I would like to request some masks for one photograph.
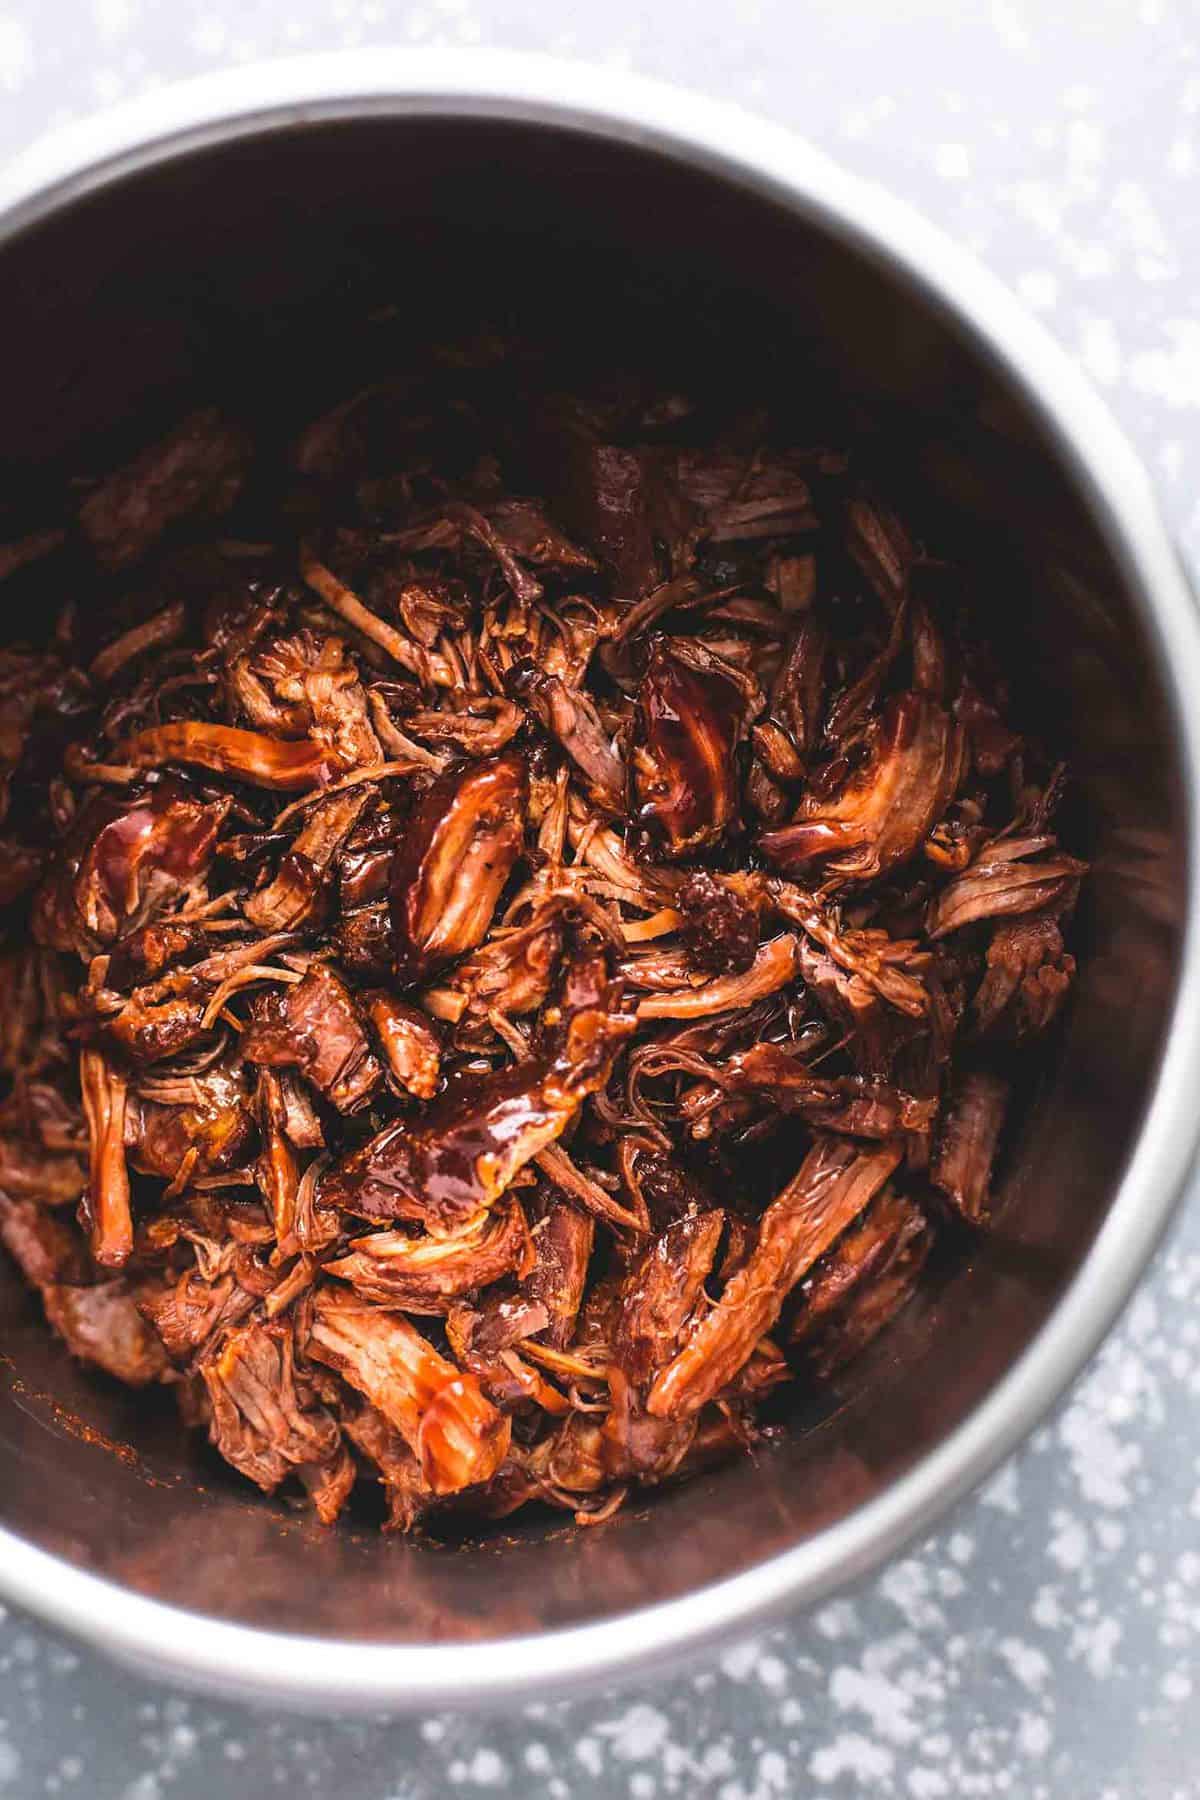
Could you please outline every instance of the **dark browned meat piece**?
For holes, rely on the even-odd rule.
[[[82,811],[34,904],[33,923],[38,942],[58,950],[72,950],[83,957],[110,946],[177,901],[188,888],[202,880],[213,858],[219,833],[229,811],[228,800],[207,803],[182,793],[170,783],[161,783],[135,802],[99,795]]]
[[[291,1254],[297,1248],[296,1227],[300,1179],[298,1163],[286,1131],[286,1115],[280,1080],[272,1070],[265,1068],[260,1071],[256,1100],[263,1142],[256,1170],[259,1187],[270,1213],[276,1239],[281,1255]]]
[[[639,1385],[674,1355],[680,1333],[692,1315],[704,1283],[713,1266],[724,1223],[724,1213],[716,1210],[682,1218],[661,1232],[635,1262],[621,1286],[612,1343],[613,1352],[630,1381]]]
[[[580,771],[590,798],[607,813],[623,812],[627,782],[626,769],[590,698],[584,692],[569,690],[559,675],[540,671],[528,658],[509,670],[507,689],[533,712],[546,731],[559,742]]]
[[[403,1090],[419,1099],[432,1100],[438,1086],[441,1052],[439,1039],[428,1016],[385,991],[376,991],[365,996],[364,1003],[366,1013],[377,1035],[391,1074]]]
[[[702,517],[702,535],[714,543],[779,537],[811,529],[817,525],[804,459],[760,451],[749,457],[735,452],[684,451],[679,458],[679,480],[682,491]]]
[[[728,1092],[760,1094],[781,1112],[798,1112],[816,1129],[872,1139],[888,1139],[906,1132],[926,1132],[931,1128],[938,1109],[936,1100],[920,1098],[879,1080],[855,1076],[827,1078],[812,1073],[801,1060],[773,1044],[760,1043],[729,1059],[720,1072]]]
[[[90,1226],[92,1252],[97,1262],[108,1268],[119,1267],[128,1260],[134,1242],[130,1203],[130,1189],[125,1150],[127,1087],[126,1079],[96,1050],[83,1050],[80,1060],[80,1083],[90,1139],[89,1179],[85,1207]]]
[[[259,731],[306,739],[324,751],[329,769],[350,770],[383,762],[383,751],[368,718],[367,697],[354,662],[339,638],[302,630],[287,638],[269,640],[231,660],[226,678],[233,706]]]
[[[487,933],[497,901],[522,849],[527,792],[525,764],[519,755],[509,754],[442,777],[425,795],[393,858],[390,880],[391,910],[398,974],[405,981],[417,980],[442,963],[475,948]]]
[[[124,1278],[87,1287],[48,1284],[42,1291],[47,1320],[73,1355],[128,1385],[139,1387],[161,1380],[169,1368],[162,1344],[140,1315],[129,1283]]]
[[[695,870],[678,889],[675,898],[676,909],[683,915],[682,933],[691,961],[697,969],[713,975],[741,974],[752,966],[759,946],[758,906],[726,885],[718,882],[706,870]]]
[[[243,1072],[218,1066],[201,1074],[156,1079],[148,1075],[140,1078],[126,1113],[125,1140],[131,1164],[141,1173],[157,1175],[170,1183],[180,1185],[193,1173],[215,1173],[235,1166],[251,1145],[254,1127],[247,1106],[249,1084]]]
[[[86,1187],[87,1171],[85,1161],[75,1152],[55,1153],[34,1137],[6,1131],[0,1134],[0,1189],[14,1198],[31,1198],[46,1206],[69,1206],[79,1201]]]
[[[111,758],[116,766],[134,771],[154,770],[177,762],[277,791],[301,791],[330,782],[340,771],[334,755],[315,739],[288,741],[233,727],[205,722],[182,721],[146,729],[113,747]],[[90,772],[86,760],[78,765],[78,778],[86,780]]]
[[[972,1010],[979,1033],[1019,1042],[1044,1032],[1056,1017],[1066,997],[1075,972],[1075,960],[1064,948],[1062,933],[1053,915],[1033,914],[1009,920],[999,920],[986,953],[986,971],[975,996]]]
[[[168,1366],[162,1345],[142,1320],[125,1277],[82,1286],[91,1279],[82,1242],[61,1219],[49,1214],[31,1200],[13,1200],[0,1189],[0,1241],[19,1266],[26,1280],[40,1291],[47,1320],[74,1356],[132,1386],[142,1386],[162,1378]]]
[[[389,808],[378,806],[367,811],[338,854],[336,860],[339,918],[348,911],[386,899],[391,863],[401,829],[401,819]]]
[[[446,1340],[460,1363],[494,1382],[498,1374],[498,1359],[503,1352],[546,1331],[549,1321],[547,1305],[527,1297],[524,1281],[515,1284],[503,1283],[486,1294],[477,1295],[451,1307],[446,1318]],[[515,1382],[509,1399],[519,1400],[525,1391]]]
[[[678,486],[674,473],[654,452],[589,441],[573,431],[556,440],[552,454],[555,485],[552,497],[560,516],[612,572],[614,591],[619,600],[638,600],[663,575],[657,545],[663,545],[667,575],[685,572],[695,533],[695,514]]]
[[[422,1475],[420,1462],[399,1431],[373,1406],[364,1402],[353,1410],[343,1408],[341,1418],[345,1435],[375,1468],[387,1498],[389,1517],[383,1529],[409,1532],[437,1498]]]
[[[691,995],[693,982],[699,979],[686,945],[680,942],[663,945],[655,944],[633,950],[623,958],[619,966],[621,977],[633,992],[675,996],[676,989]]]
[[[652,1149],[643,1149],[635,1144],[631,1154],[622,1158],[622,1168],[628,1184],[639,1191],[650,1228],[660,1229],[683,1218],[702,1212],[715,1210],[712,1194],[693,1172],[685,1168],[674,1158]]]
[[[562,1194],[594,1219],[619,1232],[631,1232],[640,1236],[648,1227],[648,1221],[642,1212],[625,1206],[597,1176],[578,1166],[558,1142],[541,1149],[536,1158],[538,1171]]]
[[[78,1236],[63,1219],[47,1211],[33,1199],[13,1197],[0,1186],[0,1240],[29,1284],[40,1289],[59,1283],[81,1282],[87,1278],[84,1248]]]
[[[805,801],[795,822],[763,834],[759,844],[770,862],[790,873],[816,860],[824,862],[824,876],[865,882],[888,872],[914,854],[953,799],[963,775],[964,755],[961,729],[934,701],[912,692],[891,700],[884,709],[868,765],[850,779],[835,802]]]
[[[745,676],[698,644],[675,644],[658,637],[639,692],[637,740],[632,763],[639,821],[662,832],[671,856],[679,856],[720,839],[733,818],[736,802],[734,751],[761,705],[761,697]]]
[[[944,1113],[930,1171],[932,1181],[951,1201],[957,1210],[971,1223],[982,1223],[988,1209],[990,1176],[1009,1099],[1009,1083],[991,1070],[966,1070],[954,1083]]]
[[[553,1199],[543,1206],[531,1232],[533,1262],[522,1283],[522,1291],[531,1304],[545,1308],[546,1322],[535,1328],[548,1344],[562,1350],[570,1342],[583,1298],[596,1230],[592,1218],[567,1201]]]
[[[329,1482],[328,1471],[346,1458],[336,1420],[297,1377],[290,1327],[279,1324],[265,1326],[251,1322],[231,1328],[217,1350],[201,1359],[200,1370],[211,1406],[210,1437],[223,1456],[265,1491],[273,1491],[289,1474],[298,1474],[308,1487],[327,1496],[325,1507],[318,1509],[324,1522],[333,1522],[349,1483]]]
[[[408,633],[427,650],[435,649],[443,632],[451,635],[463,626],[470,614],[470,602],[464,584],[454,584],[435,576],[404,582],[395,596],[395,607]]]
[[[364,386],[310,422],[300,434],[291,452],[294,467],[307,476],[322,478],[347,477],[374,464],[384,446],[390,447],[413,430],[414,415],[425,428],[428,422],[421,418],[421,395],[412,378],[405,376]]]
[[[452,976],[453,989],[464,997],[466,1010],[486,1014],[492,1009],[504,1015],[518,1015],[537,1010],[548,997],[564,943],[562,915],[565,905],[553,900],[537,908],[529,922],[497,934],[458,964]]]
[[[110,1046],[135,1063],[150,1064],[170,1058],[190,1048],[203,1036],[210,992],[197,979],[188,993],[153,1001],[146,998],[146,990],[136,991],[121,1008],[104,1021],[103,1038]]]
[[[964,682],[954,705],[955,713],[967,730],[973,764],[981,775],[988,777],[998,774],[1020,746],[1021,738],[1006,727],[996,706],[968,681]]]
[[[799,968],[799,941],[793,934],[783,934],[760,947],[750,965],[740,974],[713,978],[700,986],[655,994],[639,1003],[638,1020],[663,1019],[694,1019],[724,1012],[732,1008],[747,1006],[785,987],[794,980]]]
[[[59,756],[64,735],[80,727],[91,702],[88,679],[82,670],[69,666],[53,652],[34,651],[17,644],[0,649],[0,820],[10,813],[13,797],[13,778],[20,770],[28,775],[41,771],[43,782],[46,762]]]
[[[248,449],[245,435],[213,409],[193,413],[174,430],[96,486],[80,508],[80,524],[101,562],[114,569],[138,560],[176,520],[195,514],[218,515],[229,510],[240,490]]]
[[[788,1294],[811,1265],[854,1220],[897,1167],[901,1149],[887,1144],[863,1153],[836,1139],[819,1139],[794,1178],[763,1214],[756,1243],[748,1260],[727,1285],[718,1303],[699,1323],[684,1346],[656,1379],[648,1397],[648,1411],[659,1417],[691,1416],[723,1389],[743,1368],[761,1337],[772,1328]]]
[[[0,1108],[0,1131],[11,1129],[21,1133],[31,1145],[35,1144],[47,1151],[75,1155],[86,1152],[88,1140],[87,1127],[80,1108],[73,1099],[50,1081],[32,1074],[18,1085]],[[0,1188],[6,1184],[0,1179]]]
[[[203,958],[211,947],[211,941],[202,921],[164,920],[141,927],[120,939],[110,952],[104,979],[106,987],[116,991],[124,991],[153,982],[170,970],[187,966]]]
[[[349,1295],[326,1288],[317,1294],[309,1344],[311,1354],[339,1372],[399,1431],[420,1462],[423,1477],[434,1494],[443,1495],[491,1478],[501,1463],[509,1445],[511,1425],[483,1396],[474,1377],[461,1372],[398,1314],[384,1312]]]
[[[403,530],[389,534],[390,542],[399,548],[413,552],[436,549],[461,549],[465,540],[472,540],[494,559],[503,577],[519,602],[526,603],[538,600],[542,593],[542,586],[522,565],[522,561],[514,552],[507,537],[477,508],[463,501],[445,501],[434,513]]]
[[[147,651],[174,643],[183,636],[187,621],[186,609],[182,601],[176,600],[109,642],[92,661],[89,672],[93,681],[102,684],[110,682],[125,667]]]
[[[402,1231],[381,1231],[351,1240],[349,1254],[325,1264],[326,1272],[348,1283],[363,1298],[419,1314],[444,1314],[454,1300],[512,1274],[525,1274],[532,1260],[529,1236],[520,1204],[510,1198],[492,1211],[479,1215],[455,1235],[440,1237],[411,1237]]]
[[[887,636],[860,667],[857,675],[840,688],[829,706],[824,728],[825,741],[835,753],[832,761],[814,773],[814,799],[827,800],[849,773],[864,746],[870,748],[882,722],[879,712],[881,694],[903,647],[910,611],[907,601],[901,601],[893,614]]]
[[[153,1329],[171,1362],[182,1368],[191,1364],[193,1358],[223,1330],[244,1320],[257,1304],[256,1294],[240,1285],[233,1273],[224,1273],[209,1281],[191,1267],[174,1279],[141,1282],[135,1293],[137,1311]]]
[[[291,1144],[298,1149],[322,1149],[326,1145],[322,1123],[314,1105],[312,1091],[300,1077],[285,1073],[276,1075],[279,1095],[279,1116],[281,1127]]]
[[[373,984],[387,980],[393,973],[393,939],[388,906],[382,901],[340,913],[333,929],[333,939],[339,962],[348,973],[360,981]]]
[[[420,709],[405,716],[404,726],[407,733],[425,743],[455,745],[471,756],[492,756],[503,750],[522,727],[525,718],[521,708],[513,702],[498,696],[470,698],[462,710],[450,711]]]
[[[321,1187],[325,1202],[373,1219],[415,1218],[440,1233],[451,1232],[481,1209],[492,1206],[524,1166],[563,1133],[584,1100],[606,1082],[614,1058],[634,1027],[634,1019],[617,1011],[620,989],[601,978],[583,979],[576,1004],[564,1001],[564,1020],[544,1050],[524,1061],[448,1090],[415,1131],[406,1121],[389,1125],[332,1171]]]
[[[373,645],[424,684],[450,688],[457,685],[458,672],[454,663],[438,651],[426,649],[423,644],[389,622],[365,602],[306,546],[300,551],[299,566],[303,579],[328,608],[348,625],[368,646]],[[461,534],[457,526],[449,526],[449,537],[437,529],[446,521],[438,521],[432,534],[416,533],[403,534],[415,549],[459,540]],[[383,722],[377,712],[375,725],[382,730]],[[391,542],[399,541],[394,533]]]
[[[825,676],[826,634],[819,622],[810,614],[801,619],[771,692],[771,713],[788,734],[796,752],[801,758],[814,748],[819,734],[819,716]]]
[[[1088,865],[1057,850],[1056,839],[1044,837],[1009,838],[986,845],[966,870],[943,889],[929,911],[928,932],[933,940],[983,919],[1040,912],[1047,908],[1054,914],[1069,906]]]
[[[327,965],[315,962],[301,982],[287,988],[282,997],[268,997],[259,1016],[242,1038],[242,1052],[247,1061],[273,1068],[296,1067],[342,1112],[352,1112],[365,1103],[382,1078],[382,1070],[370,1047],[350,990]]]
[[[527,562],[561,571],[596,571],[596,560],[570,541],[553,523],[535,500],[513,498],[493,503],[485,511],[498,537],[512,554]]]
[[[796,955],[807,980],[819,980],[818,965],[809,952],[816,947],[834,968],[849,976],[895,1011],[920,1021],[930,1011],[931,999],[924,978],[930,957],[913,940],[892,938],[888,932],[876,928],[851,930],[841,926],[836,916],[823,908],[812,895],[788,883],[773,880],[767,884],[767,898],[783,918],[800,927],[804,936]]]
[[[712,1267],[725,1220],[720,1211],[687,1216],[667,1228],[633,1262],[613,1297],[610,1359],[607,1372],[611,1404],[596,1445],[603,1474],[610,1480],[660,1481],[673,1473],[692,1443],[695,1419],[655,1417],[646,1411],[645,1390],[654,1375],[675,1353],[680,1335],[700,1301],[704,1282]],[[591,1478],[585,1468],[565,1478],[561,1472],[555,1478],[568,1490],[585,1491]],[[575,1422],[569,1419],[559,1435],[565,1445],[575,1441]],[[559,1470],[561,1459],[556,1453],[553,1466]]]
[[[690,1449],[696,1433],[696,1419],[690,1415],[666,1418],[648,1413],[643,1399],[618,1363],[609,1370],[609,1410],[600,1433],[600,1464],[603,1477],[612,1482],[634,1479],[649,1486],[674,1475]]]
[[[826,1376],[855,1357],[886,1326],[913,1291],[930,1246],[931,1230],[919,1207],[886,1189],[867,1209],[859,1222],[846,1231],[797,1291],[798,1304],[790,1334],[791,1344],[802,1347],[816,1373]]]
[[[320,916],[333,861],[357,823],[370,798],[365,788],[354,788],[325,800],[313,809],[280,864],[273,881],[247,899],[243,911],[251,924],[264,931],[293,931]]]
[[[850,552],[890,612],[897,610],[905,594],[915,555],[911,538],[903,523],[895,513],[871,500],[859,497],[847,506],[847,544]]]

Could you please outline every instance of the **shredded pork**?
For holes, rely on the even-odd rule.
[[[314,419],[287,449],[215,409],[199,411],[77,496],[74,513],[0,549],[11,616],[46,617],[46,639],[0,652],[0,1238],[74,1355],[133,1386],[167,1382],[231,1467],[263,1489],[304,1494],[324,1522],[376,1486],[386,1529],[504,1516],[532,1501],[606,1519],[632,1487],[683,1475],[755,1442],[781,1384],[830,1382],[913,1294],[932,1244],[989,1228],[1015,1100],[1015,1061],[1060,1015],[1074,975],[1069,920],[1087,867],[1054,834],[1064,772],[1019,725],[968,603],[841,449],[807,450],[747,407],[725,418],[628,383],[567,393],[561,374],[516,348],[506,358],[450,353],[419,379],[378,383]]]

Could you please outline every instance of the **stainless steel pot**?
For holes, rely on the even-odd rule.
[[[997,1241],[926,1296],[857,1368],[838,1409],[806,1435],[638,1504],[604,1530],[521,1528],[500,1540],[446,1549],[315,1528],[221,1475],[160,1411],[73,1368],[7,1272],[0,1292],[0,1593],[157,1675],[303,1706],[429,1706],[538,1695],[654,1666],[817,1598],[897,1550],[1008,1453],[1079,1370],[1136,1282],[1183,1186],[1197,1145],[1200,1056],[1196,797],[1200,776],[1198,621],[1142,468],[1076,370],[994,281],[923,221],[780,131],[718,105],[629,78],[522,57],[369,52],[244,70],[164,93],[55,136],[0,181],[0,341],[6,361],[0,466],[10,493],[56,468],[94,464],[167,414],[184,388],[269,381],[284,408],[346,347],[339,308],[371,288],[423,316],[468,321],[498,301],[600,338],[638,320],[675,354],[702,312],[711,321],[692,354],[730,372],[762,350],[745,308],[765,307],[781,325],[769,375],[793,395],[801,435],[811,370],[891,445],[915,496],[971,565],[995,629],[1007,629],[1072,758],[1092,875],[1083,920],[1079,987],[1054,1068],[1039,1082],[1006,1175],[1007,1200]]]

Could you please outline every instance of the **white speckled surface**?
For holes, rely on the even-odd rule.
[[[679,1679],[507,1717],[320,1725],[177,1697],[71,1648],[22,1617],[0,1615],[0,1796],[87,1795],[89,1800],[254,1800],[277,1791],[361,1800],[428,1800],[449,1792],[569,1800],[707,1795],[723,1800],[826,1795],[1071,1797],[1075,1800],[1185,1800],[1199,1794],[1195,1687],[1200,1680],[1200,1202],[1197,1195],[1124,1324],[1060,1415],[934,1538],[856,1593]],[[0,0],[0,154],[10,154],[48,127],[164,81],[266,53],[382,42],[539,48],[673,78],[774,115],[918,204],[1009,280],[1100,384],[1144,452],[1193,566],[1200,560],[1200,13],[1195,0],[905,0],[658,0],[419,0]]]

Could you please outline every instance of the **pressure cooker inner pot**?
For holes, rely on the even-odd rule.
[[[756,1453],[633,1503],[606,1527],[581,1531],[557,1516],[446,1544],[385,1537],[353,1521],[326,1532],[241,1482],[179,1427],[169,1395],[132,1392],[74,1366],[9,1265],[0,1269],[0,1521],[39,1546],[159,1599],[251,1624],[364,1640],[478,1640],[582,1623],[688,1592],[799,1542],[877,1494],[957,1426],[1022,1352],[1055,1305],[1103,1219],[1138,1134],[1168,1020],[1184,919],[1183,822],[1176,750],[1145,617],[1043,415],[957,321],[875,255],[728,174],[576,129],[428,115],[349,119],[267,130],[112,173],[0,246],[0,340],[8,349],[0,435],[0,524],[13,535],[67,476],[108,466],[199,401],[217,400],[286,429],[372,377],[379,344],[500,329],[548,335],[591,363],[656,364],[667,386],[764,394],[791,409],[796,442],[860,444],[936,549],[963,564],[990,633],[1021,677],[1023,708],[1047,711],[1074,775],[1069,842],[1093,864],[1075,939],[1080,971],[1067,1018],[1005,1155],[996,1230],[929,1286],[829,1395],[793,1394],[794,1431]],[[7,609],[2,628],[16,642],[31,620]]]

